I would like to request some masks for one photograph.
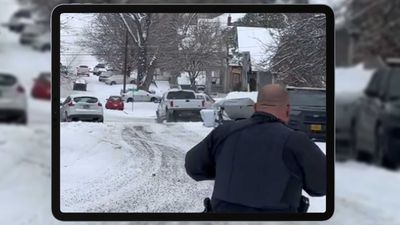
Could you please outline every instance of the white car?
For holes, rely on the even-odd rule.
[[[196,93],[196,99],[200,99],[204,101],[204,107],[205,109],[209,109],[213,107],[212,106],[215,102],[215,101],[212,97],[207,94],[203,93]]]
[[[105,64],[98,64],[94,67],[93,72],[94,75],[99,75],[103,73],[101,72],[105,72],[107,71],[106,66]]]
[[[99,101],[97,97],[88,95],[79,95],[71,95],[67,97],[61,105],[60,110],[60,117],[61,121],[65,122],[76,121],[87,121],[102,122],[104,121],[103,110],[103,106]]]
[[[51,47],[50,33],[48,32],[47,32],[43,34],[34,38],[32,42],[32,47],[36,50],[43,51],[50,51]]]
[[[31,9],[20,9],[14,13],[10,19],[9,23],[8,24],[10,30],[13,31],[17,32],[21,32],[27,24],[33,24],[34,22],[32,15]]]
[[[4,73],[0,73],[0,120],[6,122],[16,122],[22,124],[27,124],[27,97],[24,88],[19,83],[17,78],[13,75]]]
[[[160,101],[161,97],[162,96],[156,95],[153,91],[153,93],[145,91],[146,90],[135,90],[131,89],[125,93],[121,93],[121,96],[124,101],[129,102],[135,101],[136,102],[154,102],[156,103]]]
[[[44,33],[48,33],[49,31],[49,27],[45,25],[41,24],[33,24],[29,25],[26,25],[21,35],[19,40],[21,44],[25,45],[29,45],[33,43],[36,38],[40,36]]]
[[[83,75],[88,76],[89,76],[89,67],[85,65],[81,65],[77,67],[77,76]]]
[[[123,84],[124,80],[124,75],[112,75],[112,76],[105,78],[104,81],[106,84],[112,85],[119,84]],[[126,83],[134,84],[135,83],[135,79],[131,77],[126,77]]]

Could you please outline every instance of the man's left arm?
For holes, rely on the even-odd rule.
[[[214,129],[209,135],[198,144],[188,151],[185,158],[185,166],[187,174],[195,180],[197,181],[206,180],[210,180],[215,178],[215,164],[212,152],[214,139],[213,141]]]

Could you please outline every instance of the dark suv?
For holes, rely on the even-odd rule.
[[[326,141],[326,90],[322,88],[306,88],[288,87],[287,89],[290,97],[291,107],[289,126],[295,130],[299,130],[304,132],[314,141]]]
[[[400,160],[400,67],[392,67],[379,68],[373,75],[363,95],[357,102],[357,111],[354,117],[352,129],[353,151],[357,157],[366,157],[371,160],[390,168],[395,168]]]

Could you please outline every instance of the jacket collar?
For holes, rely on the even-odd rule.
[[[283,123],[282,121],[275,116],[269,113],[263,112],[255,112],[251,117],[251,118],[259,120],[262,120],[266,122],[279,122]]]

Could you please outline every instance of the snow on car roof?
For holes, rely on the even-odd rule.
[[[74,83],[83,84],[87,84],[86,80],[81,78],[76,80],[75,79]]]
[[[74,98],[79,97],[90,97],[98,99],[97,97],[93,95],[81,94],[72,94],[68,97]]]

